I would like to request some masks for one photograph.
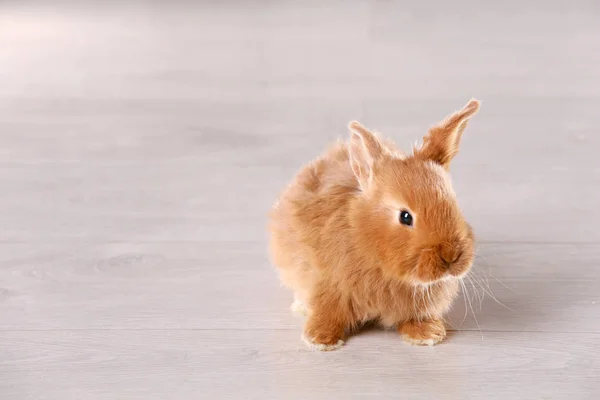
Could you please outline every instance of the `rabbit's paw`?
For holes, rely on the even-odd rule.
[[[446,331],[443,321],[436,319],[421,321],[410,320],[400,325],[398,329],[404,341],[413,345],[432,346],[441,342],[446,336]]]
[[[302,336],[302,340],[310,347],[317,350],[324,351],[329,351],[336,350],[343,346],[344,342],[341,338],[336,340],[336,339],[327,340],[322,342],[317,339],[307,336],[305,332]]]
[[[344,327],[334,322],[317,318],[314,315],[309,317],[302,336],[303,341],[310,347],[322,351],[329,351],[339,349],[344,343]]]

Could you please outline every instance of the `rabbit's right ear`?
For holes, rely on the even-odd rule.
[[[362,190],[366,190],[373,178],[373,163],[382,156],[384,152],[383,148],[377,137],[363,125],[356,121],[351,121],[348,127],[351,133],[349,148],[349,155],[351,167],[355,175],[358,180]]]
[[[480,102],[472,98],[461,110],[449,116],[443,121],[430,129],[428,134],[424,139],[423,146],[415,151],[415,155],[432,161],[442,166],[447,170],[451,161],[458,152],[461,138],[469,120],[479,110]]]

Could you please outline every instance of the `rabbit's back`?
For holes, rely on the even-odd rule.
[[[279,270],[284,283],[298,293],[307,292],[314,284],[318,268],[322,267],[321,254],[332,246],[331,239],[337,237],[347,224],[347,214],[350,201],[353,195],[359,190],[358,183],[350,167],[347,147],[346,143],[340,141],[333,146],[322,156],[302,168],[292,181],[284,190],[273,206],[270,215],[269,227],[270,233],[270,249],[272,261]]]

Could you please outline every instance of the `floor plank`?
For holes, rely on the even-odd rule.
[[[68,244],[0,244],[0,277],[2,296],[0,312],[0,330],[101,329],[234,329],[265,330],[287,329],[300,332],[302,320],[292,316],[289,309],[292,297],[288,289],[280,288],[275,270],[270,265],[262,244],[252,243],[232,247],[226,243],[181,242],[177,243],[133,243],[115,242],[102,244],[81,244],[74,248]],[[460,330],[481,331],[600,333],[600,280],[598,264],[600,245],[565,245],[506,244],[480,245],[472,284],[468,279],[468,296],[458,298],[449,317],[450,327]]]
[[[282,163],[281,167],[213,167],[217,173],[202,175],[199,171],[211,168],[210,164],[191,162],[174,165],[137,163],[96,166],[80,162],[44,164],[35,166],[12,165],[0,168],[0,183],[6,190],[0,201],[5,212],[0,217],[0,242],[43,242],[98,240],[147,241],[196,240],[255,241],[264,239],[266,216],[280,190],[287,184],[299,166]],[[600,215],[595,211],[600,200],[600,175],[589,173],[587,177],[579,177],[576,171],[558,171],[525,175],[503,171],[482,171],[476,168],[457,170],[454,174],[460,204],[481,242],[514,241],[549,243],[600,243]],[[314,149],[313,154],[319,154],[322,150]]]
[[[564,399],[585,397],[599,388],[595,373],[600,366],[596,334],[526,333],[499,333],[481,340],[477,332],[463,332],[453,335],[449,341],[437,347],[425,349],[404,345],[396,333],[381,334],[370,332],[352,339],[339,352],[319,353],[305,348],[295,331],[202,330],[188,331],[139,330],[109,331],[0,332],[0,351],[3,355],[0,367],[0,390],[7,398],[30,399],[55,398],[104,398],[125,397],[133,399],[188,398],[223,398],[273,399],[338,398],[340,394],[349,399],[401,397],[411,399],[434,397],[444,399],[471,398],[506,399],[516,397]]]

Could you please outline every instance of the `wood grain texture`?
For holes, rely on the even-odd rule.
[[[595,2],[515,1],[484,3],[467,0],[430,3],[379,0],[298,2],[252,0],[245,2],[1,2],[0,7],[0,386],[0,399],[360,399],[366,398],[449,399],[595,399],[600,388],[598,339],[600,334],[600,137],[595,133],[600,125],[600,6]],[[281,287],[266,254],[266,214],[278,193],[302,164],[320,154],[330,141],[347,135],[346,124],[354,119],[393,138],[407,150],[430,126],[474,96],[483,101],[481,112],[470,124],[452,171],[459,200],[479,239],[474,278],[447,318],[453,328],[449,340],[434,349],[407,347],[395,333],[374,329],[355,335],[341,351],[322,355],[306,349],[299,338],[303,320],[290,315],[291,294]]]
[[[516,397],[566,399],[574,393],[585,394],[597,389],[596,371],[600,366],[597,346],[598,334],[522,333],[499,333],[481,339],[477,333],[452,336],[446,343],[434,348],[419,348],[403,344],[396,333],[377,334],[370,332],[354,338],[338,352],[318,353],[306,348],[298,339],[298,332],[267,330],[256,332],[241,330],[213,331],[118,330],[111,331],[0,332],[0,349],[13,361],[12,365],[0,366],[0,388],[7,398],[31,399],[46,398],[104,398],[121,395],[133,399],[192,398],[208,396],[219,398],[275,399],[338,398],[360,399],[368,397],[421,399],[425,396],[444,399],[481,398],[504,399],[509,395]]]
[[[287,290],[280,288],[275,271],[271,268],[262,243],[239,243],[236,249],[231,244],[214,241],[209,245],[196,242],[162,243],[137,243],[117,242],[98,244],[58,245],[0,244],[0,288],[2,301],[0,309],[0,330],[109,329],[243,329],[252,330],[279,329],[300,330],[303,321],[292,316],[289,309],[293,297]],[[450,327],[462,331],[544,332],[587,333],[599,332],[600,309],[598,269],[600,245],[566,245],[511,244],[479,245],[472,281],[467,281],[468,297],[459,298],[449,316]]]

